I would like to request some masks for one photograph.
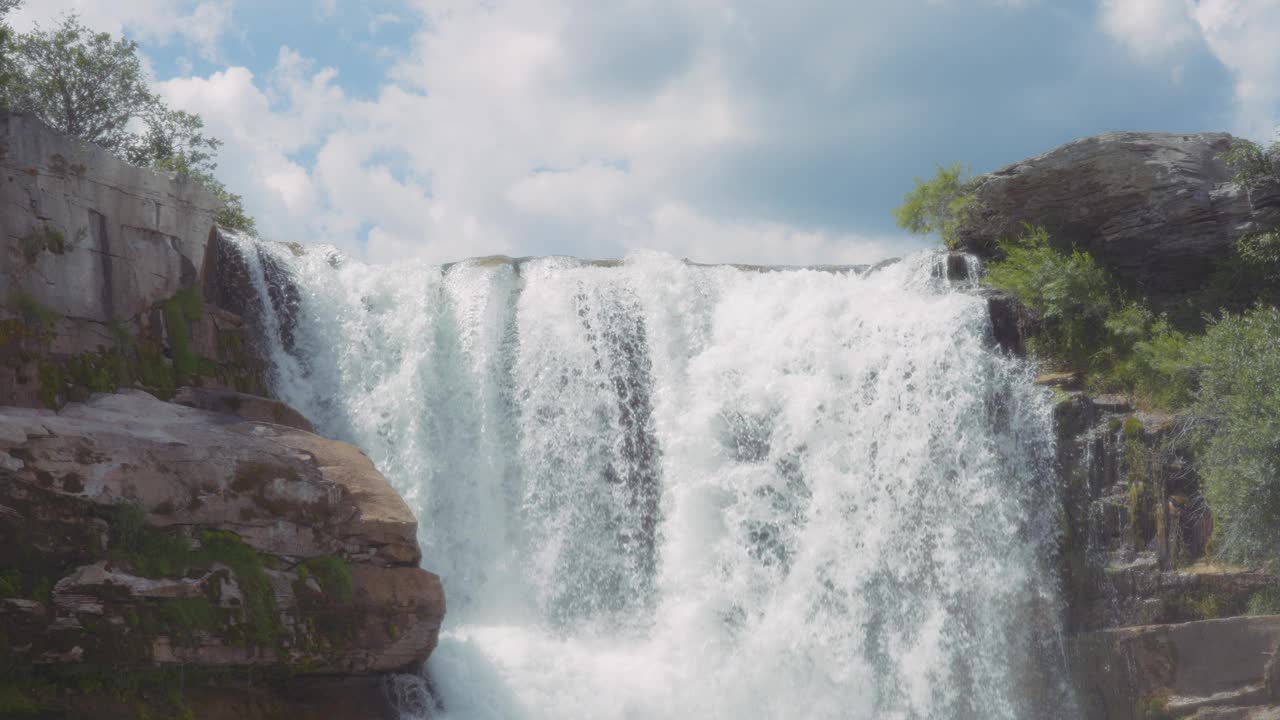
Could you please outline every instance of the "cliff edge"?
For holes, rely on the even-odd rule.
[[[0,113],[0,539],[0,716],[127,718],[176,715],[208,718],[395,717],[386,685],[390,672],[416,672],[434,647],[446,606],[438,577],[418,567],[417,523],[407,506],[359,448],[316,435],[306,417],[267,396],[267,365],[257,350],[247,277],[230,242],[214,224],[215,198],[189,179],[137,169],[98,149],[61,137],[31,117]]]

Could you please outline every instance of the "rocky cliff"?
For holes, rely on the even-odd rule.
[[[1194,439],[1195,416],[1141,411],[1126,397],[1089,394],[1069,371],[1040,379],[1056,394],[1057,466],[1062,504],[1060,565],[1074,684],[1085,715],[1090,719],[1215,718],[1280,718],[1280,689],[1276,686],[1280,616],[1267,615],[1280,607],[1280,581],[1271,568],[1230,567],[1212,562],[1213,512],[1202,495]],[[1019,234],[1025,224],[1044,225],[1062,247],[1088,251],[1135,296],[1162,310],[1203,307],[1203,293],[1242,235],[1280,227],[1280,183],[1269,183],[1246,191],[1233,184],[1221,155],[1231,144],[1231,136],[1115,133],[1082,140],[976,179],[978,210],[960,230],[963,247],[986,258],[998,253],[997,240]],[[993,320],[1005,348],[1020,353],[1026,334],[1035,332],[1035,318],[1009,297],[992,296]]]
[[[219,301],[227,295],[217,271],[226,247],[213,222],[216,200],[200,186],[181,176],[169,176],[136,168],[98,149],[57,135],[32,118],[0,112],[0,348],[0,404],[52,408],[120,387],[138,387],[166,399],[181,385],[220,387],[264,395],[264,364],[249,351],[243,314],[204,299],[204,287],[220,287]]]
[[[213,222],[214,198],[186,179],[136,169],[92,147],[68,141],[28,117],[0,114],[0,508],[0,716],[83,717],[195,716],[204,718],[395,717],[385,685],[389,672],[415,671],[432,650],[445,610],[439,578],[420,568],[415,518],[360,449],[315,435],[306,417],[264,396],[266,365],[254,350],[250,279]]]
[[[1107,266],[1126,287],[1140,292],[1161,306],[1200,291],[1218,262],[1228,258],[1236,241],[1246,233],[1269,230],[1280,224],[1280,182],[1243,190],[1231,181],[1232,173],[1221,157],[1233,139],[1224,133],[1178,134],[1128,132],[1106,134],[1081,140],[977,178],[977,212],[958,229],[962,248],[981,255],[991,254],[996,240],[1021,234],[1025,224],[1043,225],[1061,246],[1083,249]]]

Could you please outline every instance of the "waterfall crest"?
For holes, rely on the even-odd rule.
[[[1056,523],[1049,399],[1031,383],[1029,367],[994,350],[985,301],[943,280],[942,255],[927,252],[878,270],[754,270],[696,266],[655,254],[639,254],[610,267],[561,258],[473,260],[445,266],[370,267],[316,248],[300,255],[274,245],[240,240],[262,303],[277,393],[327,433],[364,448],[419,517],[424,566],[442,576],[450,602],[444,635],[428,669],[438,706],[417,711],[436,718],[1071,718],[1062,676],[1052,566]],[[299,292],[285,319],[269,291],[267,266],[286,274]]]

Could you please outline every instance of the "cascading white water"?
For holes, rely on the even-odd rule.
[[[566,259],[476,260],[445,266],[370,267],[315,249],[302,255],[244,241],[267,316],[274,315],[260,261],[283,269],[301,293],[284,343],[278,318],[269,320],[277,392],[328,433],[363,447],[418,514],[425,566],[442,576],[450,603],[445,632],[428,668],[439,707],[419,712],[448,719],[531,718],[1071,718],[1058,663],[1057,607],[1050,569],[1055,521],[1048,400],[1031,385],[1027,367],[994,351],[985,302],[938,279],[939,254],[922,254],[875,272],[794,270],[766,272],[689,265],[664,256],[638,255],[610,268]]]

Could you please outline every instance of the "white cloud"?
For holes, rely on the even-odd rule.
[[[77,13],[88,27],[117,34],[127,33],[141,42],[165,45],[178,37],[195,46],[208,60],[216,58],[219,39],[230,29],[234,0],[114,0],[110,3],[99,0],[28,0],[12,16],[13,26],[25,32],[38,23],[49,26],[68,13]]]
[[[584,0],[403,0],[391,18],[370,13],[371,31],[393,22],[418,31],[377,87],[363,86],[356,97],[344,91],[337,71],[282,47],[267,72],[231,66],[204,77],[180,77],[157,86],[169,103],[202,114],[212,134],[225,140],[219,176],[245,200],[265,234],[275,239],[330,243],[378,261],[421,255],[441,262],[471,255],[557,253],[606,258],[648,246],[707,262],[864,262],[904,251],[903,237],[851,233],[863,220],[847,207],[876,205],[881,218],[891,203],[865,198],[897,194],[921,161],[918,146],[964,139],[991,124],[992,108],[1033,90],[1043,94],[1044,113],[1016,103],[1005,123],[1062,126],[1056,108],[1073,86],[1008,63],[1043,41],[1038,26],[1023,20],[1055,9],[1033,0],[909,0],[868,10],[837,2],[815,2],[804,9],[732,0],[651,0],[641,3],[602,3]],[[1174,53],[1197,22],[1168,2],[1109,0],[1109,30],[1143,54]],[[149,32],[199,38],[179,20],[192,21],[203,5],[235,0],[188,0],[177,5],[159,0],[95,0],[132,33],[138,8],[165,10]],[[957,61],[920,73],[920,60],[954,38],[978,38],[959,44]],[[1097,70],[1082,70],[1078,58],[1049,53],[1050,59],[1093,92]],[[1159,33],[1137,21],[1143,8],[1164,8]],[[1088,14],[1072,28],[1085,27],[1093,44],[1103,41]],[[321,13],[339,10],[333,1],[312,6]],[[966,85],[976,68],[984,81]],[[1009,83],[990,75],[1009,69]],[[48,0],[68,6],[86,0]]]
[[[1102,0],[1100,10],[1103,29],[1118,39],[1144,60],[1166,61],[1171,55],[1184,49],[1199,38],[1199,29],[1191,17],[1187,0]]]
[[[378,13],[373,16],[369,22],[368,28],[371,35],[377,34],[383,27],[398,25],[404,21],[399,15],[392,13]]]
[[[1180,55],[1205,47],[1234,75],[1236,109],[1235,132],[1258,139],[1270,139],[1280,118],[1280,43],[1275,42],[1280,29],[1280,3],[1275,0],[1101,0],[1100,16],[1103,29],[1121,42],[1143,61],[1171,63],[1175,78],[1180,77],[1181,67],[1175,64]]]
[[[686,207],[668,204],[653,212],[651,232],[628,244],[629,249],[655,249],[698,262],[736,262],[752,264],[803,265],[824,264],[866,264],[923,248],[930,243],[918,239],[907,242],[898,237],[870,237],[799,230],[775,223],[735,223],[709,219]]]
[[[1237,131],[1254,139],[1267,140],[1272,138],[1280,121],[1280,41],[1280,3],[1273,0],[1200,0],[1194,9],[1194,16],[1210,48],[1236,77]]]

